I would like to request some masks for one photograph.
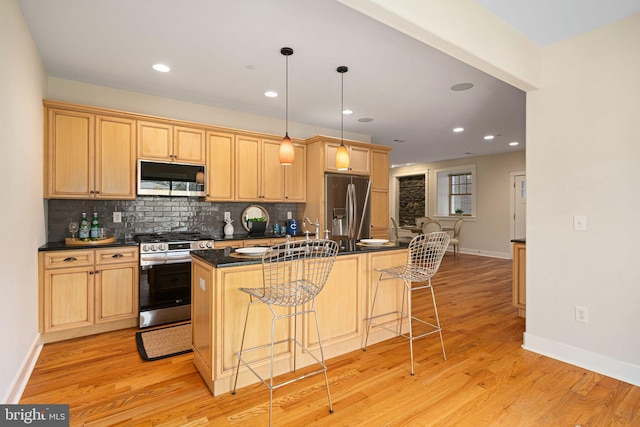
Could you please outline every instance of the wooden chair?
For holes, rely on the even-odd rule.
[[[442,231],[442,227],[441,223],[435,220],[429,220],[431,221],[424,222],[422,225],[422,234],[426,234],[434,232],[440,232]]]
[[[404,243],[408,243],[410,242],[412,238],[408,236],[399,237],[399,229],[396,221],[392,216],[390,219],[392,223],[394,237],[395,237],[394,241],[397,242]]]
[[[451,237],[449,244],[453,245],[454,251],[454,256],[458,256],[459,254],[459,247],[460,239],[459,239],[461,228],[463,224],[463,219],[461,218],[455,222],[453,229],[453,237]]]

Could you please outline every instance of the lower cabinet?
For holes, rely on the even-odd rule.
[[[113,248],[40,252],[40,328],[45,342],[49,342],[134,326],[137,324],[138,310],[138,247]]]
[[[246,293],[239,291],[240,287],[261,287],[263,282],[261,264],[215,267],[196,256],[192,263],[192,316],[194,364],[213,394],[218,395],[232,390],[237,364],[236,354],[240,347],[249,298]],[[357,254],[345,254],[337,257],[325,287],[317,297],[315,303],[320,329],[324,354],[326,359],[360,349],[364,341],[365,327],[364,319],[369,315],[373,287],[379,275],[371,269],[401,265],[406,262],[406,248],[396,250]],[[297,329],[293,319],[276,321],[276,341],[283,340],[295,331],[298,339],[308,348],[315,353],[319,352],[315,321],[310,313],[298,320]],[[272,314],[266,306],[259,304],[253,307],[246,331],[245,342],[246,348],[270,343],[270,329]],[[275,345],[275,376],[292,370],[294,355],[299,368],[314,363],[312,357],[287,343]],[[386,304],[381,308],[398,310],[402,303],[402,288],[390,281],[383,291]],[[269,361],[269,348],[253,352],[247,357],[255,362],[254,368],[268,377]],[[371,328],[370,344],[391,338],[396,335],[380,328]],[[256,382],[257,378],[243,367],[238,378],[238,388]],[[275,310],[281,314],[290,308],[279,307]],[[389,322],[396,320],[390,316]]]

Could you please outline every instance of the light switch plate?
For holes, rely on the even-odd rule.
[[[587,217],[585,216],[579,215],[575,215],[573,218],[573,227],[574,231],[586,231],[587,229]]]
[[[121,223],[122,221],[122,212],[113,212],[113,222],[116,223]]]
[[[224,219],[225,221],[230,219],[230,212],[224,212]]]

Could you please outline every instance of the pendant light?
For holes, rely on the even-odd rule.
[[[339,170],[348,170],[350,161],[349,154],[345,145],[344,144],[343,134],[344,115],[343,113],[344,109],[344,73],[348,72],[348,67],[344,66],[339,66],[336,71],[341,74],[342,83],[341,88],[341,143],[337,151],[336,156],[336,168]]]
[[[289,47],[283,47],[280,53],[286,57],[286,90],[285,94],[286,110],[286,128],[285,135],[280,145],[279,150],[279,160],[282,165],[292,165],[294,161],[294,148],[291,140],[288,135],[288,57],[293,54],[293,49]]]

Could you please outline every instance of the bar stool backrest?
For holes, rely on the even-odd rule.
[[[421,234],[412,239],[409,245],[409,252],[406,267],[406,272],[411,276],[411,280],[417,282],[423,282],[429,280],[437,271],[448,246],[450,237],[448,233],[444,232],[433,232],[426,234]]]
[[[271,304],[282,306],[299,306],[313,299],[323,288],[329,275],[338,251],[338,243],[331,240],[301,240],[272,246],[262,256],[264,296],[262,300]]]

